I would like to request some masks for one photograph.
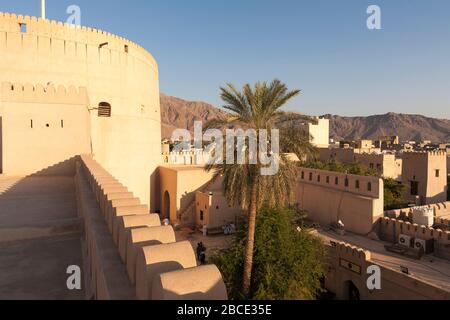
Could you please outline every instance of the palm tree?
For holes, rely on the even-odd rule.
[[[248,232],[245,255],[242,288],[243,294],[247,299],[250,295],[253,259],[256,217],[258,209],[265,204],[271,206],[290,205],[297,176],[297,168],[295,164],[287,159],[282,152],[294,152],[301,159],[305,152],[310,155],[314,149],[309,141],[309,137],[297,130],[295,124],[299,121],[315,122],[312,118],[292,112],[284,112],[280,110],[287,102],[300,94],[299,90],[289,91],[285,84],[276,79],[269,84],[258,82],[253,88],[248,84],[244,86],[241,93],[230,83],[226,88],[221,87],[221,98],[225,103],[224,107],[229,113],[228,118],[213,120],[206,124],[206,128],[232,128],[253,129],[259,134],[260,130],[280,129],[280,142],[279,169],[278,173],[272,176],[261,175],[262,164],[258,160],[256,164],[232,164],[212,164],[207,166],[205,170],[214,172],[213,179],[222,178],[224,191],[228,201],[232,205],[241,206],[248,211]]]

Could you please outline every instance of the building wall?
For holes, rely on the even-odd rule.
[[[421,208],[429,208],[433,209],[435,218],[439,219],[442,218],[450,219],[450,201],[446,201],[448,202],[429,204],[429,205],[418,207]],[[385,216],[390,218],[394,218],[405,217],[412,218],[414,208],[408,207],[409,208],[405,208],[396,210],[390,210],[385,212]]]
[[[357,141],[357,148],[360,149],[369,149],[373,148],[373,141],[371,140],[361,140]]]
[[[379,265],[371,260],[372,256],[371,252],[350,245],[345,243],[334,243],[329,245],[329,249],[328,260],[329,258],[328,270],[325,282],[326,288],[336,294],[337,299],[348,299],[348,285],[350,281],[358,289],[361,300],[396,300],[400,298],[406,300],[445,300],[450,299],[449,293],[442,289],[428,283],[424,280],[415,278],[411,276],[403,274],[397,270],[392,269]],[[381,272],[381,290],[374,290],[370,291],[367,287],[367,278],[368,280],[367,268],[372,265],[380,266]]]
[[[39,19],[32,17],[0,13],[0,81],[39,84],[46,86],[50,83],[56,85],[86,87],[88,93],[93,156],[110,172],[124,183],[145,203],[150,203],[150,184],[155,182],[154,175],[157,166],[161,163],[160,146],[161,139],[158,67],[152,56],[141,47],[125,39],[100,30],[83,27],[74,27],[58,22]],[[99,118],[96,109],[101,101],[112,105],[112,116],[108,118]],[[21,33],[20,24],[26,24],[26,33]]]
[[[410,187],[411,181],[416,181],[419,183],[418,188],[419,204],[423,205],[428,204],[444,202],[447,200],[447,183],[446,152],[407,152],[402,155],[403,162],[402,169],[402,182]],[[415,203],[417,198],[411,194],[411,190],[409,187],[405,196],[408,201]],[[439,170],[439,177],[436,177],[436,170]]]
[[[311,143],[316,146],[319,147],[324,148],[328,148],[330,140],[330,131],[329,127],[330,127],[329,119],[317,119],[318,123],[316,124],[309,123],[305,124],[302,125],[306,132],[309,133],[312,137],[312,139]]]
[[[354,163],[355,160],[354,155],[355,157],[354,149],[350,148],[319,148],[319,160],[323,162],[327,162],[332,160],[336,160],[340,162],[345,164],[349,164]]]
[[[160,184],[160,193],[161,213],[164,215],[167,210],[167,206],[165,202],[165,193],[168,192],[170,199],[170,219],[171,223],[177,222],[179,215],[193,203],[195,204],[195,193],[211,181],[213,174],[212,172],[206,172],[203,167],[173,166],[162,166],[159,168]],[[193,215],[191,219],[196,219]]]
[[[323,162],[327,162],[332,160],[336,160],[342,163],[347,164],[360,163],[368,167],[376,170],[384,177],[398,180],[401,178],[402,170],[402,160],[397,158],[392,154],[384,154],[373,152],[376,149],[367,149],[366,153],[364,149],[342,148],[319,148],[319,160]]]
[[[364,165],[367,167],[377,170],[383,177],[399,180],[401,179],[402,169],[402,159],[397,159],[395,155],[391,154],[371,154],[363,153],[354,155],[355,161]]]
[[[243,213],[243,209],[230,206],[223,192],[216,191],[211,194],[204,192],[196,192],[196,225],[200,227],[205,225],[209,229],[217,229],[232,223],[236,224],[237,217]],[[201,211],[203,211],[203,220],[201,220]]]
[[[42,86],[34,87],[30,85],[3,83],[0,92],[0,116],[2,120],[2,125],[0,157],[2,161],[0,171],[9,175],[26,175],[33,174],[70,159],[80,154],[91,154],[89,113],[87,109],[88,99],[85,87],[78,89],[71,87],[67,89],[61,86],[57,88],[49,87],[45,92]]]
[[[382,218],[380,221],[380,238],[385,241],[396,243],[398,242],[398,238],[401,234],[410,236],[413,238],[425,240],[435,240],[434,249],[434,254],[438,257],[445,259],[450,259],[450,232],[436,229],[411,223],[389,218]]]
[[[383,216],[383,205],[384,193],[382,180],[374,177],[360,176],[310,169],[300,168],[300,173],[296,193],[297,202],[299,209],[307,211],[309,218],[324,225],[328,225],[336,223],[340,220],[345,224],[345,229],[352,232],[365,235],[371,232],[376,221]],[[346,179],[348,183],[346,187]]]

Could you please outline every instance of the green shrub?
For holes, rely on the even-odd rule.
[[[325,255],[324,246],[322,240],[312,235],[306,229],[296,230],[300,227],[298,214],[294,211],[289,209],[278,209],[264,208],[258,212],[256,228],[254,260],[251,294],[251,298],[257,300],[289,300],[314,299],[322,292],[320,281],[324,274],[324,268],[323,263]],[[246,226],[244,222],[243,227],[236,235],[230,248],[217,253],[211,259],[220,269],[224,278],[231,299],[242,299],[241,287],[246,237]]]

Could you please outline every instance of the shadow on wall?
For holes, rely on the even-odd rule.
[[[160,175],[159,170],[156,170],[151,174],[150,179],[150,208],[150,212],[161,213],[161,209],[160,198],[159,196],[161,191],[160,190]]]
[[[74,177],[75,175],[75,163],[79,158],[80,157],[76,156],[69,159],[63,161],[36,172],[28,176],[29,177],[52,176],[59,176]]]
[[[77,210],[74,179],[76,156],[25,177],[5,176],[0,176],[0,239],[17,239],[28,238],[35,234],[38,238],[43,234],[65,233],[77,227]]]

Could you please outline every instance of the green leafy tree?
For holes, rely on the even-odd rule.
[[[248,225],[244,220],[244,225],[236,235],[230,248],[219,252],[211,257],[211,261],[218,266],[221,271],[228,288],[230,298],[235,299],[251,298],[257,300],[296,300],[315,299],[322,292],[320,280],[324,275],[325,247],[321,239],[310,234],[306,228],[296,229],[303,226],[292,222],[299,220],[296,212],[289,209],[275,209],[264,207],[258,211],[258,217],[256,225],[253,273],[251,288],[252,295],[250,297],[243,295],[241,290],[242,274],[244,267],[244,253],[248,231]]]
[[[405,200],[403,196],[406,190],[406,186],[393,179],[385,178],[384,181],[384,204],[385,210],[392,210],[404,208],[407,206],[407,202]]]
[[[257,211],[264,204],[271,206],[281,206],[288,205],[292,199],[293,191],[296,183],[297,171],[295,164],[289,161],[281,149],[279,157],[280,164],[278,173],[270,176],[261,175],[262,164],[259,158],[256,164],[249,164],[248,157],[244,164],[223,164],[207,166],[206,170],[214,172],[214,180],[222,176],[225,195],[231,205],[240,205],[248,211],[248,231],[246,239],[244,263],[242,273],[242,291],[245,296],[249,296],[250,292],[253,266],[253,260],[256,219]],[[254,129],[259,138],[261,130],[281,129],[280,138],[280,148],[287,148],[297,153],[298,158],[302,158],[302,151],[305,144],[305,135],[297,135],[289,136],[282,131],[287,130],[296,121],[316,122],[309,117],[294,113],[284,112],[280,110],[287,102],[300,94],[299,90],[289,91],[285,84],[275,79],[269,84],[265,82],[259,82],[253,87],[248,84],[243,87],[242,92],[238,91],[231,83],[225,88],[221,88],[221,98],[225,103],[224,107],[230,114],[228,118],[213,120],[207,124],[205,128],[228,128]]]

